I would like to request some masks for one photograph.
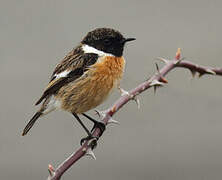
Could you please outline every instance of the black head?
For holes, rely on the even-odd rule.
[[[104,52],[112,54],[119,57],[122,56],[125,43],[128,41],[136,40],[133,38],[124,38],[122,34],[119,32],[113,29],[107,28],[98,28],[88,33],[84,38],[81,43],[86,44],[88,45]]]

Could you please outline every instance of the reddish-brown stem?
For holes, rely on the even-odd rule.
[[[179,48],[174,59],[172,60],[168,60],[161,58],[159,59],[165,62],[165,66],[149,79],[128,92],[129,93],[125,95],[120,97],[114,104],[114,105],[104,112],[99,113],[103,117],[102,120],[106,125],[111,121],[113,115],[128,102],[131,100],[135,100],[136,96],[149,88],[154,86],[155,87],[160,86],[167,82],[164,78],[165,75],[173,69],[179,67],[188,69],[192,72],[193,76],[196,72],[197,73],[201,76],[205,74],[218,75],[222,75],[222,68],[214,68],[202,66],[200,66],[189,61],[185,61],[181,59],[180,49]],[[66,170],[67,170],[77,161],[82,157],[87,154],[92,156],[93,157],[94,157],[92,150],[92,145],[93,141],[86,141],[78,150],[69,157],[68,157],[55,171],[51,165],[50,165],[48,169],[50,173],[48,180],[59,180]],[[97,136],[100,137],[101,133],[99,128],[96,128],[93,132],[93,136]]]

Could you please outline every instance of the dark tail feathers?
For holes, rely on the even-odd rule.
[[[24,129],[22,135],[23,136],[27,134],[28,132],[32,127],[36,121],[42,114],[41,112],[37,112],[28,123]]]

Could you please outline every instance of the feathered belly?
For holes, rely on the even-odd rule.
[[[123,57],[119,58],[115,57],[109,57],[107,58],[101,59],[99,63],[94,64],[84,75],[75,81],[70,83],[65,86],[61,88],[56,96],[61,102],[61,108],[65,110],[70,112],[79,114],[87,111],[99,105],[104,102],[112,90],[117,87],[122,76],[125,62]]]

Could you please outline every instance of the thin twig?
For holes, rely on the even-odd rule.
[[[135,100],[139,106],[139,102],[136,96],[140,94],[144,91],[151,87],[163,86],[168,81],[164,77],[166,74],[175,68],[179,67],[191,70],[192,75],[195,75],[195,73],[199,73],[199,77],[205,74],[216,75],[222,75],[222,68],[215,68],[200,66],[189,61],[184,61],[181,57],[180,48],[179,48],[174,59],[169,60],[162,58],[158,58],[165,63],[164,67],[160,71],[157,64],[157,70],[158,72],[146,81],[140,84],[136,87],[128,92],[124,91],[124,95],[119,98],[114,104],[114,105],[107,110],[102,112],[97,112],[100,116],[105,125],[112,123],[117,123],[117,121],[113,120],[112,117],[114,114],[128,102],[131,100]],[[64,173],[77,161],[85,155],[91,156],[95,160],[95,156],[93,150],[95,147],[95,141],[91,140],[92,141],[87,141],[74,153],[69,157],[55,169],[50,165],[48,166],[49,174],[48,180],[59,180]],[[92,132],[93,136],[101,137],[101,132],[99,128],[97,128]]]

